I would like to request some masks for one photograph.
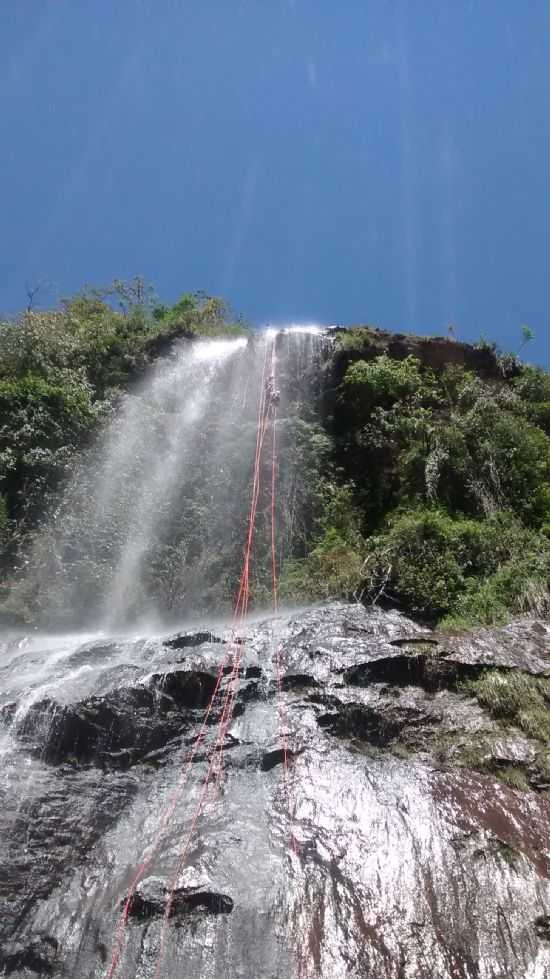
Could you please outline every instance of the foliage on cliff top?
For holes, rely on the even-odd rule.
[[[62,302],[59,309],[46,311],[28,310],[12,320],[0,321],[0,504],[0,563],[9,566],[19,542],[34,526],[44,510],[44,504],[69,469],[75,452],[84,446],[100,420],[113,409],[120,389],[140,374],[159,353],[166,352],[174,342],[196,337],[229,336],[246,332],[243,323],[235,320],[224,301],[201,293],[187,293],[173,306],[160,305],[140,276],[127,283],[117,279],[107,289],[88,289]]]
[[[501,622],[516,612],[550,615],[550,373],[520,364],[516,357],[499,355],[494,345],[482,345],[477,349],[450,341],[388,335],[369,327],[338,333],[327,375],[330,385],[325,397],[325,421],[334,443],[334,463],[351,491],[347,503],[360,539],[335,530],[328,516],[320,530],[311,555],[298,569],[295,564],[287,568],[289,592],[297,591],[297,578],[320,596],[337,591],[397,606],[434,622],[443,620],[451,626]]]
[[[522,365],[515,356],[502,356],[486,341],[476,348],[444,338],[429,339],[384,333],[373,328],[355,328],[338,333],[321,372],[324,386],[315,404],[289,415],[281,432],[286,444],[286,480],[281,495],[293,536],[283,542],[288,559],[282,568],[281,595],[292,602],[342,596],[392,604],[427,619],[453,625],[500,622],[516,612],[550,615],[550,373]],[[174,306],[161,305],[140,278],[101,290],[88,289],[49,312],[29,310],[13,321],[0,322],[0,550],[8,573],[21,543],[33,530],[69,469],[76,453],[87,445],[99,422],[115,410],[119,391],[178,340],[245,332],[222,301],[202,294],[184,294]],[[213,592],[234,574],[232,550],[213,561]],[[256,599],[261,601],[266,587],[259,575]]]

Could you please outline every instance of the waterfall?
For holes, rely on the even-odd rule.
[[[171,525],[171,515],[190,477],[207,410],[214,396],[213,390],[228,360],[246,345],[245,340],[198,342],[185,355],[181,354],[173,368],[156,371],[152,385],[141,396],[141,409],[136,418],[123,417],[119,436],[132,447],[130,479],[135,479],[131,507],[124,517],[125,524],[108,594],[103,600],[102,620],[115,626],[137,605],[144,561],[151,552],[157,531],[165,514]],[[100,514],[115,505],[119,493],[120,475],[105,484]],[[152,404],[158,416],[150,438],[141,443]],[[230,394],[227,407],[229,412],[234,408],[233,399]],[[110,450],[106,469],[111,469],[112,454]],[[225,381],[231,386],[235,371]],[[135,463],[139,458],[139,465],[136,470]]]
[[[49,630],[0,640],[0,976],[73,976],[82,979],[257,979],[322,979],[422,977],[550,976],[550,861],[548,847],[547,761],[521,731],[503,727],[467,692],[472,678],[488,668],[531,688],[548,673],[549,624],[522,619],[506,627],[448,636],[390,611],[337,602],[306,609],[272,611],[271,544],[276,540],[278,585],[304,567],[298,560],[315,548],[334,477],[319,408],[329,415],[331,391],[322,391],[324,336],[310,327],[265,330],[249,340],[198,341],[181,345],[124,394],[94,443],[81,453],[30,554],[20,587],[32,592]],[[225,615],[234,603],[255,517],[250,575],[245,578],[258,616]],[[263,456],[254,450],[263,431]]]
[[[25,588],[31,588],[46,622],[98,627],[110,632],[159,620],[227,610],[233,600],[242,552],[263,365],[267,346],[276,348],[281,396],[281,429],[283,441],[292,437],[289,415],[294,419],[306,411],[315,382],[315,364],[322,347],[320,328],[295,326],[272,328],[249,339],[198,340],[181,344],[170,357],[160,360],[146,378],[126,393],[96,443],[81,455],[62,496],[38,538],[28,562]],[[284,456],[279,480],[285,484]]]

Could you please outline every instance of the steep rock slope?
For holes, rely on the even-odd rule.
[[[537,681],[550,671],[550,629],[528,618],[501,630],[479,630],[475,635],[440,636],[398,614],[333,603],[250,625],[239,677],[234,719],[224,738],[223,770],[206,796],[184,861],[177,867],[181,846],[191,828],[218,731],[215,707],[190,770],[190,778],[159,838],[158,832],[223,664],[222,690],[229,681],[232,646],[223,627],[142,640],[68,639],[6,645],[2,658],[3,777],[1,816],[1,965],[6,976],[67,975],[98,979],[108,974],[125,894],[146,853],[122,939],[116,975],[154,976],[163,930],[161,974],[200,977],[275,976],[486,979],[548,976],[550,968],[550,803],[541,773],[541,743],[491,715],[473,695],[482,677],[499,675]],[[525,775],[521,790],[508,784],[509,766]],[[287,735],[288,778],[285,773],[279,718]],[[162,925],[168,895],[174,887],[168,927]],[[275,651],[281,649],[282,672],[279,695]]]

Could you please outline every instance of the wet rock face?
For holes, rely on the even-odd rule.
[[[473,678],[480,674],[476,666],[468,664],[455,664],[443,657],[430,654],[418,653],[415,645],[412,654],[400,653],[355,666],[345,671],[344,678],[348,685],[365,687],[377,683],[385,683],[395,686],[405,687],[411,685],[433,691],[445,687],[455,686],[459,679]]]
[[[58,971],[59,961],[59,953],[57,940],[46,934],[38,935],[26,945],[14,943],[7,945],[5,949],[0,952],[0,966],[3,970],[2,974],[8,976],[21,971],[42,976],[54,975]]]
[[[479,668],[492,666],[504,669],[520,669],[534,675],[550,673],[550,624],[526,619],[516,621],[506,626],[498,628],[479,628],[471,632],[441,637],[441,644],[447,651],[450,660],[456,663],[471,664]]]
[[[176,649],[193,648],[208,643],[222,643],[223,640],[211,632],[203,631],[198,632],[187,632],[178,634],[175,636],[164,640],[164,645],[169,648]]]
[[[376,747],[385,747],[398,739],[400,735],[409,736],[414,728],[430,725],[434,728],[434,718],[430,714],[415,706],[391,704],[377,707],[366,704],[347,703],[340,706],[333,712],[321,715],[316,719],[322,728],[340,736],[349,736],[368,743]]]
[[[543,746],[533,737],[491,717],[470,693],[468,685],[488,669],[537,677],[550,672],[548,624],[525,621],[468,635],[437,635],[398,614],[337,603],[251,626],[234,664],[231,642],[204,629],[167,638],[29,650],[29,676],[19,655],[0,661],[3,684],[0,736],[4,762],[0,793],[0,973],[21,979],[53,975],[99,979],[109,974],[122,912],[134,882],[115,975],[123,979],[155,976],[161,947],[160,975],[215,979],[263,976],[310,979],[518,979],[550,976],[550,769],[545,767]]]
[[[534,922],[536,933],[543,941],[550,942],[550,914],[538,915]]]
[[[147,878],[138,885],[130,906],[130,915],[141,920],[165,915],[168,908],[169,918],[179,918],[184,915],[195,913],[214,914],[229,914],[233,909],[233,902],[230,897],[215,891],[204,885],[176,887],[170,891],[163,880],[158,878]]]
[[[205,709],[211,698],[216,684],[216,677],[204,672],[188,671],[176,671],[166,674],[152,674],[149,685],[123,689],[102,697],[93,697],[76,704],[61,705],[52,700],[36,701],[16,726],[17,733],[22,740],[36,744],[35,751],[47,762],[54,764],[69,762],[84,764],[90,763],[114,767],[127,767],[151,751],[160,748],[179,733],[188,722],[189,710]]]
[[[279,765],[286,765],[290,764],[295,756],[294,752],[293,752],[281,747],[265,752],[262,757],[260,765],[262,771],[267,772]]]

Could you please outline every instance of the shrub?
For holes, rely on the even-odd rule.
[[[550,373],[542,368],[531,366],[524,366],[519,377],[513,381],[513,387],[523,401],[527,403],[534,404],[550,401]]]
[[[547,586],[550,570],[550,550],[537,534],[525,529],[513,515],[502,512],[482,521],[450,514],[439,507],[398,510],[390,519],[385,532],[367,541],[367,555],[363,569],[368,594],[373,597],[383,585],[386,596],[413,611],[434,619],[444,616],[446,625],[501,622],[514,611],[530,611],[543,615],[550,611]]]
[[[365,544],[360,532],[360,514],[353,500],[353,486],[344,484],[339,486],[329,479],[324,479],[323,508],[317,520],[318,530],[309,553],[305,558],[285,561],[281,570],[280,595],[286,600],[294,603],[307,599],[354,598],[361,580],[361,570]]]
[[[288,561],[283,565],[280,582],[280,593],[282,598],[289,602],[296,603],[306,600],[324,600],[332,598],[352,599],[356,594],[361,576],[362,555],[358,549],[343,539],[335,528],[330,528],[306,559]]]
[[[368,541],[367,557],[363,569],[369,595],[373,596],[386,581],[385,591],[388,596],[415,612],[432,617],[438,617],[450,609],[464,585],[468,558],[463,539],[465,533],[473,533],[474,525],[464,521],[456,521],[439,509],[419,509],[408,512],[398,512],[389,519],[387,532],[372,538]]]
[[[402,360],[394,360],[384,353],[372,361],[360,360],[349,366],[344,377],[344,387],[348,389],[353,397],[362,402],[368,407],[383,404],[390,404],[398,400],[410,397],[414,394],[428,396],[435,387],[435,381],[431,372],[423,371],[420,361],[411,355]]]
[[[479,678],[468,685],[468,690],[476,696],[480,704],[484,707],[496,718],[517,725],[530,737],[538,739],[546,745],[550,744],[550,678],[535,677],[513,670],[505,672],[497,670],[488,670]]]

